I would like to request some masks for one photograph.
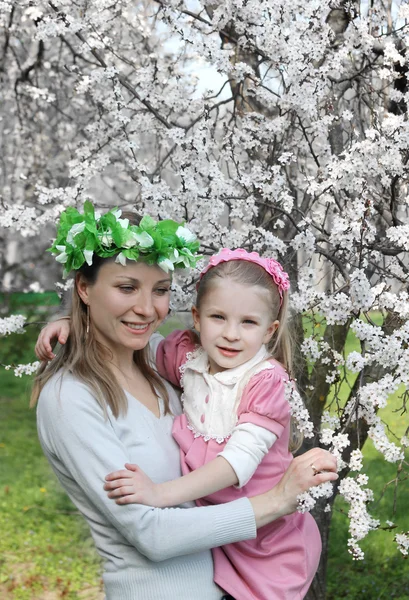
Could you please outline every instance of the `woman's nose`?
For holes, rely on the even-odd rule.
[[[154,315],[155,311],[154,304],[153,305],[151,294],[145,294],[141,293],[138,298],[133,307],[134,312],[139,315],[146,317],[150,317]]]

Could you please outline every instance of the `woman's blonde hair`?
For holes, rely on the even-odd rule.
[[[81,299],[78,293],[76,284],[79,277],[83,277],[91,287],[96,283],[101,266],[105,263],[115,259],[95,257],[91,266],[85,265],[77,272],[72,294],[72,299],[70,313],[70,334],[67,341],[61,348],[57,355],[51,362],[42,364],[35,378],[30,403],[31,407],[35,406],[42,389],[53,376],[58,373],[62,376],[66,373],[71,373],[87,385],[93,393],[106,414],[108,406],[116,418],[121,414],[126,414],[128,406],[126,394],[113,375],[112,371],[107,368],[107,362],[110,358],[110,350],[97,340],[94,333],[92,322],[87,333],[87,306]],[[134,361],[146,378],[155,395],[159,394],[163,399],[166,413],[169,413],[169,398],[166,387],[161,379],[151,366],[148,357],[149,347],[134,352]],[[133,220],[137,218],[132,214]],[[131,216],[126,214],[126,219]]]
[[[260,265],[244,260],[232,260],[227,262],[220,263],[206,272],[200,281],[197,292],[196,308],[200,311],[200,306],[207,294],[215,283],[221,279],[230,279],[249,288],[256,286],[268,292],[272,320],[279,320],[279,327],[266,347],[271,356],[283,365],[291,378],[293,373],[292,356],[292,344],[289,323],[289,299],[288,292],[284,291],[281,299],[279,291],[273,279]],[[293,453],[300,448],[303,438],[293,419],[291,419],[291,426],[289,448]]]

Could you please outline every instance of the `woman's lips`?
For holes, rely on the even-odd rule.
[[[124,326],[126,327],[128,331],[132,332],[132,334],[136,335],[140,335],[146,333],[150,327],[151,323],[146,323],[136,324],[138,323],[125,322],[123,321]]]

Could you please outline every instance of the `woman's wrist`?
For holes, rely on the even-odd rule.
[[[257,528],[261,527],[295,511],[297,507],[297,497],[310,488],[331,481],[335,481],[339,478],[336,473],[337,461],[335,457],[327,451],[319,448],[314,448],[293,460],[281,479],[275,487],[265,493],[250,499],[254,511]]]
[[[256,525],[257,529],[274,521],[277,519],[293,512],[296,508],[295,504],[291,506],[285,500],[282,493],[279,490],[279,486],[277,486],[269,491],[249,499],[254,511]]]

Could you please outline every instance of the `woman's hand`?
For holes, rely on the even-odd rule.
[[[294,512],[297,507],[297,496],[306,491],[311,487],[330,481],[338,480],[336,458],[328,451],[318,448],[314,448],[294,459],[278,484],[272,489],[264,494],[250,498],[255,514],[257,527],[260,527],[278,518]]]
[[[68,319],[60,319],[46,325],[40,332],[35,348],[36,356],[42,361],[47,361],[52,360],[55,356],[53,349],[58,340],[61,345],[65,344],[70,333],[70,323]]]
[[[104,490],[109,492],[108,497],[114,499],[117,504],[132,504],[130,503],[142,504],[161,508],[164,507],[163,500],[160,493],[160,485],[153,483],[151,479],[135,464],[125,463],[125,469],[111,473],[106,476],[106,482],[104,486]]]

